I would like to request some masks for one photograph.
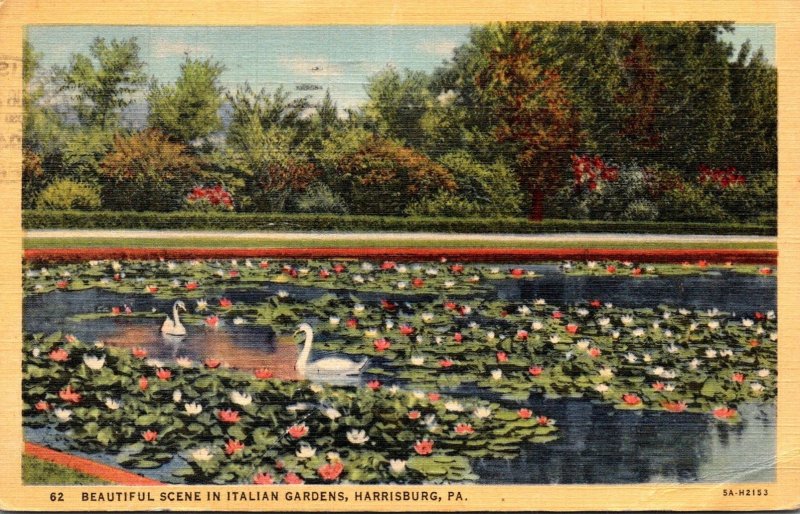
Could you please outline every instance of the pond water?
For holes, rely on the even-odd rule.
[[[581,399],[546,399],[536,396],[523,404],[558,420],[560,438],[552,443],[524,446],[520,457],[513,460],[477,460],[472,465],[484,483],[632,483],[655,482],[723,482],[734,476],[738,482],[774,481],[776,414],[774,405],[742,404],[739,409],[743,422],[735,427],[712,422],[707,415],[695,414],[674,415],[662,412],[616,410],[611,406]],[[206,357],[218,357],[232,367],[247,369],[267,367],[279,378],[294,379],[298,348],[290,334],[277,334],[269,327],[248,324],[228,325],[218,331],[199,324],[188,324],[186,338],[169,340],[160,335],[160,326],[174,301],[141,294],[121,295],[103,290],[92,289],[73,292],[58,292],[27,296],[24,301],[24,330],[31,333],[61,330],[85,341],[104,340],[107,344],[124,347],[145,347],[151,357],[166,359],[185,356],[200,360]],[[621,277],[565,276],[554,267],[527,266],[543,275],[536,279],[492,281],[492,289],[475,295],[513,300],[545,299],[550,304],[567,305],[598,298],[621,307],[653,307],[662,304],[699,309],[715,308],[744,314],[776,308],[776,278],[723,273],[715,276],[681,276],[635,279]],[[254,304],[272,297],[278,289],[289,291],[293,298],[306,301],[335,291],[280,284],[249,291],[230,290],[223,293],[237,304]],[[155,312],[153,317],[117,317],[78,321],[69,319],[76,315],[94,313],[127,303],[137,312]],[[44,440],[57,447],[60,439],[51,429],[27,430],[28,440]],[[357,293],[364,302],[375,303],[392,294],[378,293]],[[168,481],[170,465],[142,473]],[[396,301],[429,300],[433,297],[394,295]],[[478,389],[467,392],[497,400]],[[520,407],[523,403],[507,402],[509,406]]]

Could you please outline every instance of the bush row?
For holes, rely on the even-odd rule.
[[[524,234],[573,232],[592,233],[612,232],[618,233],[701,234],[773,235],[777,233],[775,219],[768,219],[759,224],[666,222],[562,220],[550,219],[536,223],[523,218],[437,218],[312,214],[179,212],[57,211],[23,210],[22,221],[23,229],[179,229],[241,231],[361,231],[366,232],[389,231],[468,233],[519,233]]]

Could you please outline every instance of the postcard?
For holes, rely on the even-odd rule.
[[[763,510],[798,508],[800,458],[796,402],[800,372],[792,333],[798,328],[797,129],[797,12],[786,3],[590,2],[407,2],[245,2],[73,3],[68,6],[8,1],[0,5],[0,169],[4,217],[0,274],[6,330],[2,350],[2,509],[53,511],[157,510],[326,511]]]

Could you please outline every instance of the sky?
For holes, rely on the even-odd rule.
[[[320,99],[327,88],[340,108],[356,107],[366,100],[365,86],[369,76],[387,66],[430,72],[452,56],[454,48],[468,41],[469,26],[395,26],[176,27],[138,26],[28,26],[28,38],[37,52],[43,53],[42,69],[48,70],[54,65],[67,65],[73,53],[87,53],[91,41],[96,37],[123,39],[136,36],[141,49],[140,56],[147,64],[146,73],[161,82],[173,82],[178,76],[180,64],[186,54],[194,58],[212,58],[224,64],[226,68],[221,78],[223,86],[232,89],[248,81],[256,90],[265,87],[269,92],[281,85],[295,94]],[[737,25],[735,33],[723,36],[737,46],[749,38],[754,49],[762,46],[768,59],[775,63],[775,34],[773,25]],[[310,84],[322,89],[308,89]]]

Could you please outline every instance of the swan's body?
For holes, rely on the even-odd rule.
[[[186,329],[179,319],[179,310],[181,309],[185,311],[186,307],[182,301],[177,301],[173,306],[171,319],[168,315],[167,317],[162,325],[161,330],[162,334],[169,336],[184,336],[187,334]]]
[[[308,362],[313,342],[313,331],[310,325],[304,323],[299,326],[296,333],[303,332],[305,335],[304,345],[296,363],[295,368],[299,375],[302,377],[314,375],[330,375],[334,376],[338,375],[351,376],[360,374],[368,362],[368,358],[364,358],[362,361],[356,362],[349,359],[337,357],[330,357]]]

